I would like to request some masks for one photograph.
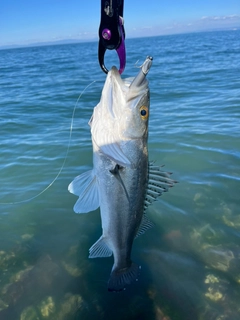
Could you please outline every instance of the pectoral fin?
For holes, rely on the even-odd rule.
[[[120,174],[119,171],[120,170],[123,168],[117,164],[112,171],[111,169],[110,172],[114,175],[121,185],[123,189],[128,200],[129,203],[130,201],[129,196],[125,186],[122,179]]]
[[[69,192],[70,192],[78,196],[79,196],[79,198],[74,206],[74,211],[77,213],[85,213],[96,210],[99,206],[99,193],[98,188],[97,179],[93,171],[93,170],[84,173],[78,176],[72,181],[68,187]]]

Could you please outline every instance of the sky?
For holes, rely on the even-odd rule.
[[[27,45],[40,42],[50,42],[64,40],[72,40],[85,41],[98,39],[98,31],[100,20],[100,0],[0,0],[0,47],[15,45]],[[144,0],[124,0],[124,24],[127,38],[161,35],[190,32],[206,31],[224,29],[240,29],[240,4],[239,0]]]

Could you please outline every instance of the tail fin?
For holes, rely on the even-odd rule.
[[[134,263],[133,262],[129,268],[128,268],[117,270],[113,270],[110,276],[110,278],[108,282],[108,291],[115,291],[115,292],[124,290],[126,286],[132,283],[133,282],[138,280],[138,275],[139,277],[141,267]]]

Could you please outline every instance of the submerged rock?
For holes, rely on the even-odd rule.
[[[18,282],[19,281],[23,280],[27,273],[28,275],[29,271],[33,269],[33,266],[29,266],[25,269],[20,271],[13,275],[10,279],[10,283]]]
[[[9,284],[5,286],[2,292],[4,299],[7,303],[12,305],[16,304],[21,297],[31,297],[32,300],[34,296],[38,297],[41,293],[50,288],[51,285],[58,274],[59,273],[59,269],[58,265],[54,263],[49,255],[44,255],[46,256],[41,257],[34,266],[28,267],[11,277]]]
[[[11,266],[14,262],[16,256],[15,252],[12,252],[14,251],[8,253],[2,250],[0,252],[0,269],[3,270],[7,270],[9,267],[10,264]]]
[[[75,245],[70,247],[68,253],[67,251],[66,259],[61,261],[61,263],[65,271],[71,276],[75,278],[82,276],[83,276],[86,271],[87,269],[88,271],[88,265],[89,261],[85,259],[80,260],[82,261],[77,261],[79,260],[75,258],[79,256],[79,246]]]
[[[70,265],[72,264],[67,263],[64,261],[62,261],[62,265],[63,267],[67,272],[69,274],[73,277],[78,277],[82,275],[83,271],[81,269],[76,266]]]
[[[230,268],[230,264],[233,259],[235,258],[233,252],[229,250],[221,245],[215,246],[207,245],[206,247],[202,249],[201,256],[202,258],[208,266],[210,266],[215,269],[226,272]]]
[[[41,320],[39,316],[38,315],[37,311],[34,307],[30,306],[26,308],[23,311],[20,316],[20,320]]]
[[[72,293],[67,293],[64,298],[64,300],[61,305],[60,310],[52,319],[57,320],[75,319],[75,314],[76,316],[77,311],[81,309],[83,302],[83,300],[81,296],[76,294],[76,295],[70,294]]]
[[[240,319],[240,308],[238,307],[239,295],[238,291],[231,287],[230,286],[230,282],[226,280],[223,280],[220,276],[213,273],[207,274],[204,282],[206,286],[204,295],[206,299],[205,304],[205,308],[202,309],[200,319],[209,320],[214,319],[212,320],[218,319],[231,320]]]
[[[236,216],[230,215],[223,215],[222,219],[224,224],[225,224],[230,227],[232,227],[239,230],[240,228],[240,215],[234,215]]]
[[[48,297],[44,300],[41,303],[38,308],[39,308],[40,311],[42,316],[45,318],[47,318],[53,315],[55,311],[56,307],[55,309],[55,304],[52,297],[48,296],[50,297]]]
[[[4,310],[4,309],[8,308],[9,305],[2,300],[0,298],[0,311]]]
[[[20,237],[24,240],[29,240],[33,238],[34,236],[34,234],[24,234]]]
[[[208,292],[204,294],[206,295],[205,296],[211,300],[216,302],[217,301],[223,299],[223,294],[217,290],[215,290],[212,288],[208,288]]]

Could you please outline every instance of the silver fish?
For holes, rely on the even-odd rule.
[[[121,291],[129,284],[138,279],[140,267],[131,261],[131,252],[134,239],[139,235],[143,233],[153,225],[145,214],[147,207],[160,195],[175,183],[170,177],[170,173],[165,172],[153,164],[148,162],[148,151],[147,147],[150,98],[148,83],[146,76],[152,64],[152,57],[147,57],[135,79],[122,80],[116,67],[112,67],[107,76],[100,102],[95,108],[89,123],[91,130],[93,149],[93,169],[76,177],[69,186],[68,190],[79,197],[74,207],[75,213],[84,213],[95,210],[100,206],[102,226],[102,237],[89,249],[89,258],[105,257],[114,256],[114,263],[108,284],[108,291]]]

